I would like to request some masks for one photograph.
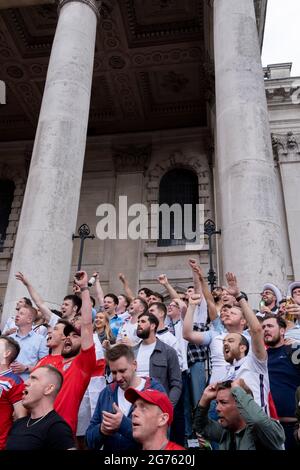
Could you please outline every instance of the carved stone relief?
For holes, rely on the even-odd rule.
[[[291,131],[290,131],[284,135],[283,134],[271,133],[272,140],[272,144],[275,161],[277,161],[281,163],[289,161],[300,161],[300,133],[295,134]]]

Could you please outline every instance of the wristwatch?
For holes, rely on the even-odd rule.
[[[236,297],[236,301],[238,302],[242,299],[245,299],[246,301],[246,298],[244,294],[242,293],[241,293]]]
[[[82,292],[86,290],[90,290],[89,289],[86,285],[85,287],[80,288],[81,293]]]

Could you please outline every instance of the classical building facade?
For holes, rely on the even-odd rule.
[[[225,271],[236,271],[242,286],[255,302],[264,282],[275,282],[283,291],[290,280],[300,279],[299,208],[297,197],[300,180],[300,79],[290,77],[291,64],[270,65],[263,71],[260,58],[266,13],[267,0],[125,0],[100,2],[93,0],[0,0],[0,78],[6,85],[6,105],[0,105],[0,298],[4,306],[2,321],[14,308],[16,299],[25,294],[24,288],[13,278],[16,271],[24,272],[48,302],[57,307],[70,287],[79,256],[79,240],[71,240],[78,227],[85,222],[97,236],[101,204],[110,204],[118,208],[119,196],[127,196],[127,205],[142,203],[148,208],[161,203],[198,203],[204,205],[204,219],[213,219],[221,234],[213,238],[213,263],[218,283],[223,283]],[[200,249],[197,243],[175,240],[171,233],[168,240],[147,236],[135,239],[95,239],[85,241],[83,268],[89,271],[99,270],[105,291],[122,291],[118,273],[125,272],[134,291],[141,285],[159,289],[156,278],[163,271],[180,290],[190,284],[189,257],[197,257],[206,273],[210,267],[207,240]],[[154,221],[148,218],[149,235]]]

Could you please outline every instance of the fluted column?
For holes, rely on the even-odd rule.
[[[26,294],[26,290],[14,277],[16,271],[22,271],[35,285],[46,301],[55,305],[60,304],[66,292],[70,272],[72,248],[72,234],[75,230],[79,200],[86,141],[92,79],[97,18],[98,12],[95,0],[60,0],[59,5],[59,18],[52,48],[31,163],[18,230],[5,300],[3,322],[14,310],[16,300]]]
[[[255,14],[253,0],[214,0],[214,38],[216,89],[216,102],[217,164],[219,184],[219,199],[221,207],[222,225],[222,247],[224,271],[235,271],[239,277],[241,287],[254,296],[259,292],[266,281],[282,286],[285,278],[285,271],[282,250],[275,181],[275,174],[271,143],[268,112],[264,84]]]

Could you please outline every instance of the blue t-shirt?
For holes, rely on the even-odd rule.
[[[295,417],[295,393],[297,388],[300,384],[300,372],[292,362],[288,352],[290,351],[287,346],[284,345],[277,348],[268,348],[268,366],[270,386],[272,395],[276,408],[279,417]]]
[[[121,328],[124,322],[118,315],[114,315],[110,320],[110,326],[113,334],[117,339],[119,329]]]

